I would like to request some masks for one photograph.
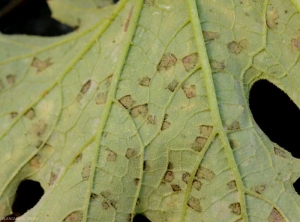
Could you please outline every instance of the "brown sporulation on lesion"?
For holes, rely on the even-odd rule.
[[[90,200],[93,201],[99,197],[99,195],[95,193],[91,193],[90,196]]]
[[[272,29],[276,28],[278,24],[279,14],[277,9],[275,8],[271,8],[273,9],[268,10],[267,14],[267,18],[266,23],[268,28]]]
[[[212,181],[215,177],[215,173],[211,170],[202,166],[200,166],[197,171],[196,173],[196,177],[200,179],[203,179],[208,181]]]
[[[183,182],[185,182],[187,185],[190,179],[190,173],[186,172],[185,171],[182,175],[182,178],[181,178]]]
[[[262,184],[255,186],[250,189],[252,190],[258,194],[262,194],[265,190],[266,189],[266,185],[265,184]]]
[[[199,181],[195,179],[194,178],[192,185],[193,188],[199,191],[201,189],[202,185],[201,181]]]
[[[24,115],[24,116],[30,120],[33,120],[34,119],[36,114],[35,115],[35,110],[33,108],[29,108],[31,109],[28,109]]]
[[[116,211],[117,207],[117,202],[113,200],[106,199],[102,201],[102,207],[105,211],[106,210],[111,207],[113,207]]]
[[[77,158],[75,158],[73,163],[76,164],[80,163],[81,162],[83,157],[82,153],[80,153],[80,154],[75,157]]]
[[[226,67],[225,61],[224,60],[220,61],[218,61],[213,59],[211,60],[210,61],[210,65],[212,69],[212,71],[221,71],[225,69]]]
[[[214,40],[219,38],[220,36],[221,35],[217,32],[207,31],[203,31],[203,34],[205,42],[212,42]]]
[[[239,145],[238,141],[230,139],[229,142],[230,147],[233,149],[235,149],[239,147]]]
[[[236,119],[235,121],[234,121],[229,125],[227,127],[228,130],[231,131],[236,131],[241,129],[240,124]]]
[[[41,156],[38,154],[37,154],[29,161],[29,165],[32,167],[37,169],[40,168],[41,164]]]
[[[213,126],[209,125],[200,125],[200,134],[206,137],[207,138],[210,136],[213,130]]]
[[[141,80],[140,78],[139,85],[147,87],[150,85],[151,79],[150,77],[147,76],[143,77]]]
[[[82,87],[80,91],[82,94],[86,94],[90,88],[91,86],[91,82],[92,84],[91,80],[87,80]]]
[[[33,132],[36,136],[41,137],[45,132],[47,128],[47,123],[43,120],[41,119],[37,121],[33,126]]]
[[[132,108],[131,108],[130,112],[131,116],[135,118],[136,117],[141,116],[145,118],[147,116],[148,112],[148,104],[141,104],[143,105],[138,105]]]
[[[18,112],[14,111],[10,113],[10,115],[12,119],[18,116]]]
[[[151,124],[155,124],[156,122],[156,116],[154,115],[148,115],[147,120],[147,122]]]
[[[178,192],[181,191],[181,187],[177,184],[171,184],[171,187],[174,192]]]
[[[282,149],[278,148],[279,147],[274,147],[274,152],[275,154],[284,158],[289,158],[289,156],[287,152]]]
[[[230,190],[235,189],[237,185],[236,186],[236,182],[237,181],[233,180],[229,182],[228,181],[227,186]]]
[[[168,129],[171,125],[171,124],[168,120],[167,122],[168,114],[165,114],[161,128],[162,131]]]
[[[187,72],[189,72],[193,70],[197,65],[199,62],[199,57],[198,53],[193,53],[188,55],[183,58],[182,57],[182,62],[184,67]]]
[[[183,90],[185,94],[188,99],[192,98],[196,96],[196,87],[195,85],[191,85],[183,84],[182,86],[182,90]]]
[[[199,136],[198,136],[192,144],[191,147],[192,149],[198,152],[202,151],[202,150],[204,147],[207,141],[207,138]]]
[[[175,67],[175,65],[177,61],[177,59],[174,54],[170,53],[165,53],[162,57],[158,65],[157,66],[157,71],[161,72],[162,71],[166,71],[170,70],[174,65]]]
[[[200,204],[200,199],[196,198],[191,196],[188,201],[187,204],[189,207],[198,212],[202,212],[202,208]]]
[[[31,65],[32,67],[37,68],[37,71],[38,73],[41,72],[54,63],[51,62],[51,58],[47,58],[47,59],[43,61],[38,58],[34,57],[32,62]]]
[[[133,180],[135,185],[138,186],[140,182],[140,179],[138,178],[134,178],[134,180]]]
[[[108,91],[100,93],[99,92],[96,96],[95,101],[97,105],[101,105],[106,103],[108,94]]]
[[[125,155],[126,158],[129,159],[133,158],[136,154],[136,150],[133,148],[128,148]]]
[[[275,208],[273,208],[268,218],[268,221],[271,222],[284,222],[286,221],[280,212]]]
[[[132,98],[131,95],[126,95],[122,97],[118,100],[123,106],[124,107],[127,109],[131,109],[133,106],[135,102]]]
[[[166,86],[168,87],[166,88],[172,92],[174,92],[179,83],[175,78],[174,81],[173,79],[171,83],[168,84],[170,85]]]
[[[49,182],[49,186],[53,185],[56,180],[57,180],[58,176],[56,173],[52,172],[51,171]]]
[[[149,162],[148,161],[144,161],[143,164],[143,171],[149,171],[150,167]]]
[[[16,76],[12,74],[10,74],[6,76],[6,80],[9,85],[11,85],[15,84],[16,78]]]
[[[110,162],[115,162],[117,158],[117,153],[116,153],[113,151],[109,149],[107,149],[108,154],[107,155],[107,161]]]
[[[237,215],[240,215],[241,213],[241,206],[239,202],[235,202],[237,203],[233,203],[229,205],[229,207],[231,210],[231,212]]]
[[[163,178],[164,181],[167,182],[172,182],[174,178],[174,173],[172,171],[168,170],[165,174]]]
[[[79,222],[83,221],[83,212],[81,211],[74,211],[64,218],[63,222]]]
[[[86,164],[83,168],[81,172],[81,175],[83,180],[87,180],[89,178],[91,171],[91,163],[87,163],[89,164]]]

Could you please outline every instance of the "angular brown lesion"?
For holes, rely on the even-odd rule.
[[[51,62],[51,58],[47,58],[47,59],[43,61],[38,58],[34,57],[32,62],[31,65],[32,67],[37,68],[37,71],[38,73],[41,72],[54,63]]]

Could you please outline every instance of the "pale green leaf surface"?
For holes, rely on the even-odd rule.
[[[300,20],[298,0],[245,1],[172,0],[125,0],[114,6],[104,7],[111,1],[80,1],[63,0],[49,2],[53,11],[53,16],[71,25],[80,25],[76,31],[66,36],[50,38],[27,36],[0,36],[1,51],[0,56],[0,166],[0,216],[9,215],[17,186],[24,179],[38,180],[45,190],[45,194],[36,206],[22,217],[33,217],[35,221],[131,221],[135,213],[143,213],[152,221],[272,221],[300,221],[300,199],[291,184],[300,176],[300,162],[268,139],[255,123],[251,114],[248,103],[249,91],[252,84],[259,79],[267,79],[285,91],[296,104],[300,106],[299,88]]]

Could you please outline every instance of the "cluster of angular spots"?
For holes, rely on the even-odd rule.
[[[57,180],[58,176],[56,173],[52,172],[51,171],[49,182],[49,186],[53,185],[56,180]]]
[[[132,17],[133,9],[135,7],[132,6],[129,13],[127,18],[126,21],[124,28],[124,32],[127,32],[131,18]]]
[[[227,129],[230,131],[235,131],[240,130],[240,123],[237,121],[233,121],[228,127],[227,125]]]
[[[275,154],[280,156],[284,158],[288,158],[289,157],[287,153],[283,150],[279,148],[275,147],[274,146],[274,150]]]
[[[266,188],[266,185],[264,184],[260,184],[262,185],[254,186],[252,189],[252,190],[259,194],[262,194]]]
[[[129,159],[133,158],[136,154],[136,150],[133,148],[128,148],[125,155],[126,158]]]
[[[204,31],[203,30],[203,34],[205,42],[210,42],[220,37],[220,34],[218,32]]]
[[[67,216],[65,218],[63,221],[64,222],[79,222],[83,221],[83,212],[81,211],[75,211],[71,213]]]
[[[168,115],[169,114],[165,114],[163,122],[161,128],[162,131],[168,129],[170,127],[171,123],[167,121]]]
[[[240,203],[236,202],[237,203],[233,203],[229,205],[229,209],[230,208],[232,213],[239,215],[241,214],[241,208]]]
[[[190,198],[187,203],[188,206],[194,210],[198,212],[202,212],[202,208],[200,204],[200,199],[194,197],[190,197]]]
[[[204,147],[207,141],[207,140],[211,134],[213,129],[213,126],[206,125],[202,125],[198,128],[200,128],[200,134],[201,136],[196,137],[195,141],[192,143],[191,148],[196,151],[200,152]]]
[[[109,149],[107,149],[108,154],[107,155],[107,161],[110,162],[115,162],[117,157],[117,154],[111,150]]]
[[[14,118],[18,116],[18,112],[14,111],[10,113],[11,118]]]
[[[173,81],[172,79],[172,81],[167,87],[167,89],[171,91],[172,92],[174,92],[179,83],[175,78]]]
[[[185,171],[182,175],[182,181],[187,184],[188,184],[190,177],[190,173],[186,172]]]
[[[10,74],[6,76],[7,83],[10,85],[13,85],[15,83],[16,77],[15,75]]]
[[[126,95],[119,99],[119,102],[127,109],[131,109],[133,105],[135,102],[132,98],[131,95]]]
[[[292,47],[292,48],[297,49],[295,50],[300,51],[300,28],[299,30],[297,30],[296,36],[294,39],[293,37],[291,41]]]
[[[170,70],[174,65],[175,67],[176,61],[177,63],[177,59],[174,54],[169,53],[165,53],[162,57],[158,65],[157,66],[157,71],[161,72],[162,71],[166,71]]]
[[[32,67],[37,68],[37,71],[38,73],[41,72],[54,63],[51,63],[51,58],[49,58],[43,61],[35,57],[32,62],[31,65]]]
[[[266,23],[268,27],[268,28],[273,29],[277,27],[278,23],[279,14],[277,10],[277,9],[274,8],[270,10],[267,13],[267,18]]]
[[[233,180],[227,183],[227,187],[231,190],[236,188],[236,182],[237,181]]]
[[[105,191],[101,191],[100,194],[101,196],[105,198],[102,202],[102,207],[105,211],[106,210],[111,207],[114,207],[112,208],[117,209],[117,202],[115,200],[107,199],[111,196],[111,192],[108,190],[103,190]]]
[[[192,98],[196,96],[196,87],[197,86],[193,85],[188,86],[187,84],[183,84],[182,87],[183,90],[185,94],[188,99]]]
[[[154,115],[148,115],[147,120],[147,122],[151,124],[155,124],[156,122],[156,116]]]
[[[201,181],[199,181],[195,179],[194,178],[192,185],[194,189],[199,190],[201,189],[202,185]]]
[[[248,44],[248,41],[244,39],[238,42],[236,41],[232,41],[227,44],[227,48],[230,53],[233,53],[237,55],[243,50],[241,49],[246,49]]]
[[[226,67],[225,61],[224,60],[220,61],[214,60],[210,60],[210,65],[212,69],[212,71],[221,71],[225,69]]]
[[[150,84],[151,80],[152,79],[147,76],[143,77],[141,80],[140,78],[139,85],[148,87]]]
[[[36,114],[35,115],[35,110],[33,108],[29,108],[31,109],[27,110],[25,114],[23,115],[30,120],[33,120],[34,119]]]
[[[144,119],[147,116],[148,112],[148,104],[141,104],[143,105],[138,105],[132,108],[130,111],[131,116],[135,118],[135,117],[142,116]]]
[[[208,181],[212,181],[215,177],[215,173],[211,170],[207,168],[200,166],[197,171],[196,173],[196,177],[200,179],[203,179]]]
[[[99,93],[97,94],[95,100],[96,104],[99,105],[105,104],[107,99],[108,93],[108,91],[101,93]]]
[[[195,68],[199,61],[199,57],[198,53],[192,53],[192,54],[185,56],[182,60],[183,65],[186,71],[189,72]]]
[[[91,163],[89,163],[85,165],[82,170],[81,175],[83,180],[85,180],[89,178],[91,170]]]
[[[268,221],[271,222],[285,222],[285,220],[281,214],[277,209],[273,208],[268,218]]]

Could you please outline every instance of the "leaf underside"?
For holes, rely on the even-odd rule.
[[[0,216],[11,214],[11,207],[18,184],[25,179],[39,180],[46,193],[36,206],[22,217],[32,217],[36,221],[131,221],[136,213],[144,214],[152,221],[256,221],[300,221],[300,199],[292,185],[300,176],[300,161],[268,139],[253,120],[248,103],[249,91],[252,84],[260,79],[267,79],[283,90],[299,107],[300,61],[300,4],[298,0],[237,0],[221,0],[217,1],[201,0],[124,0],[113,6],[102,8],[112,1],[86,1],[62,0],[49,2],[55,17],[71,25],[79,25],[79,29],[67,36],[48,38],[21,35],[13,36],[0,35],[0,174]]]

